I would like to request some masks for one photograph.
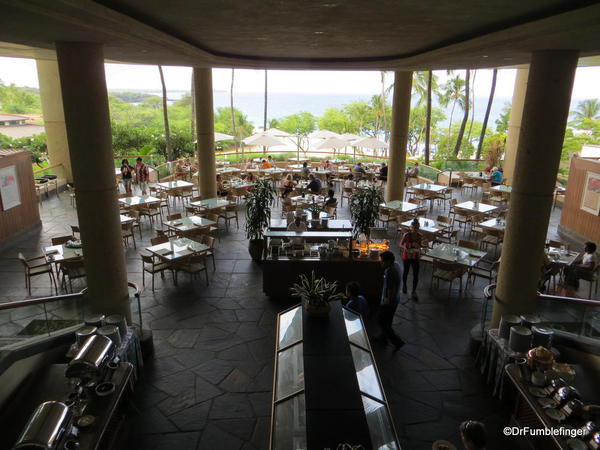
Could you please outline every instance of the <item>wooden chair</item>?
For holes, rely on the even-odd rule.
[[[142,239],[142,234],[139,211],[133,209],[128,211],[126,215],[134,219],[132,223],[133,230],[134,229],[138,229],[140,240]]]
[[[220,235],[218,225],[218,221],[219,217],[217,214],[211,213],[210,214],[206,214],[203,216],[207,219],[215,222],[215,224],[216,225],[203,228],[204,234],[208,234],[211,236],[215,237],[220,240]]]
[[[182,214],[180,213],[176,213],[174,214],[168,215],[166,218],[167,221],[171,221],[175,220],[182,219]]]
[[[594,269],[586,272],[582,271],[578,271],[580,279],[585,281],[589,283],[588,299],[592,299],[592,290],[594,290],[596,296],[598,292],[598,284],[600,277],[600,264],[597,264]],[[594,288],[595,285],[595,290]]]
[[[327,205],[325,208],[326,211],[328,215],[334,219],[338,218],[337,217],[337,201],[333,204]]]
[[[166,236],[156,236],[158,237],[151,238],[151,240],[150,241],[152,246],[158,245],[169,242],[169,238]]]
[[[461,226],[461,224],[464,224],[465,226],[471,222],[471,217],[469,216],[464,215],[460,212],[455,211],[455,205],[459,203],[456,199],[452,199],[450,202],[450,216],[451,214],[454,222],[459,224],[459,229]]]
[[[343,205],[344,198],[348,199],[348,203],[349,202],[351,198],[354,191],[354,189],[352,188],[347,187],[343,187],[341,197],[341,203],[342,207]]]
[[[73,294],[73,288],[72,284],[73,280],[86,277],[86,273],[82,257],[65,260],[60,262],[60,269],[63,276],[61,280],[66,291],[67,285],[67,278],[68,280],[69,292]]]
[[[56,245],[62,245],[73,239],[73,236],[69,235],[64,235],[66,236],[61,236],[53,238],[51,238],[51,242],[53,246]]]
[[[559,249],[563,246],[567,249],[569,248],[567,244],[563,242],[549,239],[551,240],[548,240],[548,245],[551,247],[559,248]]]
[[[153,225],[155,217],[162,215],[161,206],[161,202],[154,202],[143,205],[139,211],[140,216],[146,216],[150,219],[150,224]]]
[[[127,222],[129,223],[125,223],[121,224],[122,234],[123,240],[126,247],[130,246],[129,245],[129,239],[131,238],[133,241],[134,248],[137,248],[136,244],[135,237],[133,230],[133,222]]]
[[[72,238],[75,239],[79,240],[80,238],[80,230],[78,226],[73,226],[72,224],[71,228],[72,234]]]
[[[31,278],[39,275],[48,274],[58,296],[58,289],[51,263],[46,262],[45,256],[39,256],[27,259],[20,251],[17,256],[24,266],[25,274],[25,280],[29,295],[31,295]],[[52,284],[51,286],[51,292],[52,290]]]
[[[218,217],[219,218],[224,220],[227,231],[229,228],[229,222],[235,219],[236,223],[237,229],[239,229],[238,206],[237,204],[231,204],[226,206],[223,209],[219,210]],[[228,197],[228,200],[235,202],[234,198],[230,200],[230,197]]]
[[[503,241],[503,232],[499,230],[485,230],[485,235],[481,241],[481,248],[487,250],[487,246],[494,246],[494,254],[496,254],[499,246]]]
[[[397,215],[396,211],[386,207],[380,207],[378,221],[382,223],[385,227],[389,227],[389,224],[393,222],[397,224],[398,224]]]
[[[459,264],[446,262],[439,260],[434,260],[432,273],[431,284],[433,287],[433,280],[438,279],[438,288],[440,279],[449,283],[449,294],[450,294],[453,281],[459,278],[459,292],[462,292],[462,277],[467,272],[467,268],[464,266]]]
[[[471,280],[473,285],[475,283],[475,279],[478,277],[486,279],[490,284],[495,282],[497,275],[500,261],[498,260],[491,261],[491,260],[482,259],[474,266],[470,269],[468,274],[467,283]]]
[[[169,197],[167,192],[161,191],[157,196],[160,200],[160,208],[161,214],[164,209],[166,209],[168,216],[170,213],[170,208],[168,200]]]
[[[205,245],[210,248],[205,252],[206,257],[211,257],[213,265],[213,271],[217,270],[216,269],[214,251],[214,246],[215,238],[209,235],[204,234],[199,237],[199,241],[200,243]]]
[[[475,250],[479,250],[479,245],[477,242],[466,240],[459,240],[458,242],[458,246]]]
[[[171,265],[168,263],[157,259],[152,255],[141,253],[140,254],[142,261],[143,286],[145,286],[145,273],[147,272],[152,275],[152,291],[154,291],[154,276],[156,273],[160,273],[162,278],[164,278],[164,270],[172,270]]]
[[[204,253],[200,253],[196,254],[193,254],[186,257],[179,261],[173,263],[172,267],[175,273],[175,283],[177,283],[177,276],[179,272],[187,272],[190,276],[190,281],[193,281],[194,276],[198,275],[202,272],[206,273],[205,274],[206,280],[206,285],[209,285],[208,273],[206,265],[206,257]]]
[[[438,233],[436,237],[435,238],[435,242],[454,244],[457,242],[458,232],[458,230],[450,230],[450,232],[446,234],[447,233]]]

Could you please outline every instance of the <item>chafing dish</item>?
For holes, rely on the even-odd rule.
[[[87,339],[72,361],[68,365],[66,373],[66,378],[77,378],[86,383],[100,377],[107,363],[112,359],[115,347],[110,339],[104,336],[98,335],[93,335]]]
[[[15,444],[14,449],[58,449],[63,447],[65,442],[71,431],[73,415],[68,406],[63,403],[56,401],[49,401],[39,405],[27,423],[23,431]]]

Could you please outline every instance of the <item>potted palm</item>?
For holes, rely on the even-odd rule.
[[[314,271],[312,271],[310,278],[303,274],[300,275],[300,282],[293,284],[290,289],[292,296],[300,298],[307,313],[312,316],[319,317],[326,317],[331,309],[329,302],[341,299],[342,294],[337,292],[337,282],[329,282],[322,278],[317,278]]]
[[[264,247],[265,247],[264,238],[264,230],[269,226],[271,217],[271,205],[274,198],[275,190],[270,180],[261,179],[257,181],[252,191],[250,191],[246,199],[247,214],[246,221],[246,234],[249,241],[249,253],[254,261],[261,261]]]
[[[354,227],[354,232],[356,236],[362,233],[368,236],[370,228],[375,226],[375,223],[379,215],[379,210],[380,204],[384,202],[383,194],[380,188],[375,186],[364,189],[360,189],[353,193],[350,199],[350,203],[349,207],[352,220]]]

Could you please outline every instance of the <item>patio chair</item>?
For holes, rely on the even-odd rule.
[[[337,217],[337,201],[333,204],[327,205],[325,208],[326,211],[328,215],[334,219],[338,218]]]
[[[450,230],[450,232],[448,233],[438,233],[438,234],[435,238],[435,242],[444,243],[455,244],[457,241],[458,234],[458,230]]]
[[[475,283],[475,279],[478,277],[486,279],[490,284],[495,282],[497,276],[500,260],[491,260],[483,259],[479,261],[478,260],[477,264],[470,269],[468,274],[467,283],[471,280],[473,285]]]
[[[469,248],[467,249],[479,250],[479,245],[477,242],[466,240],[459,240],[458,242],[458,246],[460,247]]]
[[[548,245],[551,247],[559,248],[559,249],[563,246],[567,249],[569,248],[567,244],[563,242],[550,239],[549,241],[548,239]]]
[[[588,299],[592,299],[592,291],[595,285],[594,293],[595,291],[595,296],[598,292],[598,283],[600,276],[600,265],[596,265],[595,269],[592,271],[578,271],[580,279],[585,281],[589,283]]]
[[[133,230],[133,222],[127,222],[129,223],[125,223],[121,224],[122,234],[123,240],[126,247],[130,246],[129,245],[129,239],[131,238],[133,241],[134,248],[137,248],[135,240],[135,236]]]
[[[52,291],[52,283],[58,296],[58,289],[51,263],[46,262],[45,256],[39,256],[32,258],[25,258],[23,254],[19,252],[18,257],[24,266],[25,274],[25,280],[29,295],[31,295],[31,278],[39,275],[48,274],[51,281],[51,293]]]
[[[80,239],[80,230],[78,226],[71,226],[72,236],[73,239]]]
[[[396,211],[386,207],[380,207],[378,221],[382,223],[386,228],[390,226],[388,225],[393,222],[397,224],[398,224]]]
[[[239,229],[238,206],[237,204],[231,204],[226,206],[223,209],[219,210],[218,218],[223,219],[225,223],[227,231],[229,228],[229,222],[234,219],[236,222],[237,229]],[[234,201],[236,200],[231,200]]]
[[[133,230],[134,229],[138,229],[140,240],[142,239],[142,234],[139,211],[133,209],[128,211],[126,215],[134,219],[134,221],[130,223],[132,223]]]
[[[186,257],[179,261],[174,262],[172,265],[175,275],[175,284],[177,284],[177,277],[179,272],[187,272],[190,276],[190,281],[193,281],[194,276],[198,275],[198,277],[201,272],[205,272],[206,282],[206,286],[210,285],[209,284],[208,273],[206,265],[206,255],[204,253],[200,253],[196,254],[193,254]]]
[[[498,230],[485,230],[485,235],[481,241],[481,247],[487,251],[487,246],[494,246],[494,254],[496,254],[498,250],[499,245],[502,244],[504,235],[502,231]]]
[[[342,207],[343,205],[344,198],[348,199],[348,203],[350,201],[350,197],[351,198],[354,191],[354,189],[352,188],[347,187],[343,187],[341,197],[341,203]]]
[[[437,278],[438,288],[440,279],[449,283],[449,295],[450,295],[452,284],[455,279],[459,279],[459,292],[462,292],[462,278],[465,273],[467,273],[467,267],[459,264],[446,262],[439,260],[434,260],[432,273],[431,284],[433,287],[433,280]]]
[[[86,277],[86,273],[82,257],[74,258],[69,260],[65,260],[60,262],[60,270],[63,276],[62,279],[62,283],[66,291],[67,285],[67,279],[68,281],[68,292],[73,293],[73,286],[72,284],[73,280]]]
[[[156,273],[160,273],[162,278],[164,279],[164,270],[173,270],[170,264],[166,262],[157,259],[152,255],[141,253],[140,254],[142,261],[143,286],[145,286],[145,273],[147,272],[152,275],[152,291],[154,291],[155,282],[154,281],[154,277]]]
[[[175,220],[182,219],[182,217],[181,213],[176,213],[174,214],[168,215],[166,218],[167,221],[171,221]]]
[[[73,236],[71,235],[64,235],[66,236],[62,236],[51,238],[51,242],[53,246],[56,245],[62,245],[73,239]]]
[[[158,245],[169,242],[169,238],[166,236],[156,236],[158,237],[151,238],[151,240],[150,241],[152,246]]]
[[[220,234],[218,226],[219,215],[212,213],[209,214],[205,214],[207,215],[203,216],[207,219],[215,222],[215,225],[212,225],[208,227],[205,227],[201,230],[203,230],[204,234],[208,234],[215,237],[220,240]]]
[[[140,216],[146,216],[150,219],[150,224],[153,225],[154,223],[154,218],[158,216],[162,216],[161,202],[152,202],[142,206],[139,211]]]
[[[211,236],[204,234],[199,237],[198,241],[202,244],[203,244],[210,248],[205,252],[206,257],[211,257],[213,265],[213,271],[217,270],[216,269],[215,260],[214,250],[214,246],[215,238]]]
[[[160,191],[157,196],[160,200],[160,208],[161,214],[164,209],[168,210],[167,211],[167,215],[171,214],[170,213],[170,208],[168,200],[168,193],[164,191]]]

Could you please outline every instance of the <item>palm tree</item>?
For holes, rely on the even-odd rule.
[[[232,130],[234,138],[234,143],[236,154],[238,149],[237,144],[237,139],[235,119],[234,108],[233,90],[234,86],[234,68],[232,68],[231,76],[230,95],[230,108],[232,124]]]
[[[475,82],[477,70],[473,70],[473,75],[471,85],[471,106],[470,104],[471,112],[471,117],[468,131],[466,140],[469,144],[471,140],[471,135],[473,127],[474,122],[475,110]]]
[[[496,85],[498,69],[494,67],[492,77],[492,82],[487,106],[480,136],[476,153],[475,159],[480,159],[484,140],[487,126],[490,114],[494,96]]]
[[[264,106],[263,127],[263,131],[267,131],[267,100],[268,86],[267,71],[265,68],[264,75]]]
[[[168,116],[167,91],[162,68],[161,64],[158,67],[161,82],[162,90],[162,101],[164,122],[165,134],[166,152],[166,156],[168,161],[173,161],[173,154],[171,144],[169,123]]]
[[[452,101],[452,106],[449,123],[448,130],[448,141],[447,146],[449,151],[450,148],[451,132],[454,112],[457,102],[461,101],[464,97],[463,91],[465,83],[464,80],[458,76],[452,78],[447,81],[444,87],[444,93],[440,100],[442,105],[446,106]]]
[[[426,99],[429,88],[429,76],[426,74],[429,72],[415,71],[413,74],[413,81],[412,85],[413,95],[417,97],[417,102],[416,107],[421,106]]]
[[[195,124],[196,110],[195,99],[194,72],[192,69],[191,80],[191,107],[192,111],[191,118],[191,135],[193,140],[195,140],[196,139],[195,134]]]
[[[470,91],[469,82],[470,84],[470,69],[466,69],[465,88],[465,92],[463,100],[463,112],[464,110],[463,119],[459,131],[456,142],[454,150],[454,156],[457,157],[459,153],[461,147],[464,134],[469,113]]]
[[[580,124],[587,120],[594,120],[600,118],[600,100],[596,99],[587,99],[578,103],[577,108],[572,113],[576,122]]]
[[[388,128],[387,127],[386,103],[385,88],[385,71],[381,71],[381,102],[383,122],[384,138],[385,141],[387,141]]]
[[[424,156],[426,165],[429,165],[430,155],[430,137],[432,101],[432,71],[429,69],[427,79],[427,96],[426,113],[425,136],[425,152]]]

